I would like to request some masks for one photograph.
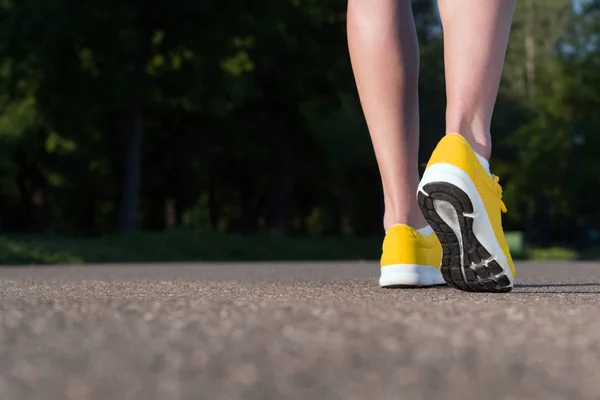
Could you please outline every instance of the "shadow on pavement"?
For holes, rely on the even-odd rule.
[[[561,284],[563,283],[559,284],[515,284],[515,288],[525,288],[558,287],[577,287],[598,286],[600,289],[600,283],[567,283]]]
[[[537,295],[542,294],[582,294],[595,295],[600,294],[600,283],[566,283],[564,284],[516,284],[514,289],[541,288],[539,289],[546,288],[550,290],[539,290],[523,292],[512,292],[516,294]],[[589,288],[589,290],[575,290],[579,288]],[[558,290],[551,290],[553,288],[561,288]],[[569,290],[571,288],[574,290]]]

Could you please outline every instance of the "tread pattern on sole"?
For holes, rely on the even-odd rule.
[[[473,231],[473,218],[465,215],[473,213],[473,205],[467,194],[455,185],[445,182],[434,182],[425,185],[423,189],[427,194],[419,190],[418,197],[419,206],[424,216],[438,237],[442,246],[443,252],[441,267],[441,272],[446,282],[460,290],[475,292],[490,292],[505,293],[512,290],[511,282],[501,265],[493,258],[491,254],[477,239]],[[460,227],[463,244],[463,250],[461,255],[459,239],[450,226],[444,222],[434,207],[434,200],[440,200],[449,203],[456,211]]]

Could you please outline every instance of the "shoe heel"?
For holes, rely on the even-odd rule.
[[[497,241],[481,199],[470,179],[463,177],[451,168],[444,171],[430,170],[429,180],[425,176],[419,188],[418,203],[422,213],[438,237],[442,246],[443,253],[441,273],[447,283],[461,290],[481,292],[507,292],[512,290],[514,278],[503,253]],[[447,175],[438,180],[431,179],[434,174],[441,175]]]

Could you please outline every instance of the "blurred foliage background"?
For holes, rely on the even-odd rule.
[[[138,0],[0,0],[0,214],[1,220],[0,263],[166,259],[377,258],[382,232],[382,203],[379,174],[355,90],[345,39],[345,0],[176,1]],[[596,245],[599,224],[600,136],[600,1],[518,0],[499,99],[493,123],[494,153],[491,166],[501,178],[509,211],[504,227],[521,233],[528,248],[546,248],[559,245],[579,251]],[[423,164],[444,131],[445,103],[441,28],[435,0],[413,0],[421,48],[421,160]]]

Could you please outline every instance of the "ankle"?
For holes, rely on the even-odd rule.
[[[488,125],[478,121],[466,121],[461,119],[455,120],[457,121],[448,120],[446,127],[446,134],[453,133],[457,133],[464,137],[469,143],[475,152],[482,157],[489,160],[491,153],[492,144],[490,131]]]
[[[417,230],[428,226],[428,223],[420,212],[421,211],[411,213],[408,215],[400,216],[396,216],[391,212],[386,211],[384,215],[384,228],[386,232],[394,225],[402,224],[410,226],[412,228]]]

